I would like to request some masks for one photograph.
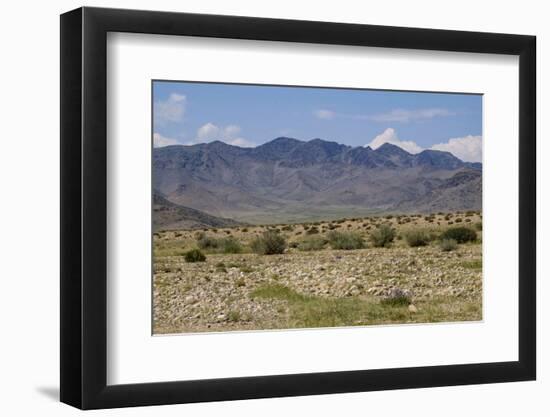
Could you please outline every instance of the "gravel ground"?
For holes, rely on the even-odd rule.
[[[282,255],[261,256],[254,254],[208,254],[206,262],[186,263],[183,256],[165,256],[155,258],[153,306],[154,310],[154,333],[172,333],[239,330],[254,330],[280,328],[288,321],[289,311],[287,300],[252,297],[251,293],[262,285],[275,283],[289,288],[300,294],[325,298],[352,298],[378,303],[398,288],[410,294],[414,307],[409,307],[410,312],[422,311],[434,299],[448,299],[459,309],[462,304],[470,306],[467,314],[447,317],[443,320],[481,320],[482,272],[479,266],[481,258],[481,244],[466,244],[451,252],[443,252],[435,245],[417,248],[402,247],[365,249],[345,251],[325,249],[320,251],[302,252],[293,249]],[[420,314],[412,314],[408,322],[421,322],[427,319]]]

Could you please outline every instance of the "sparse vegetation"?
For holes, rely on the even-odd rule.
[[[439,246],[441,250],[445,252],[449,252],[457,249],[458,245],[456,240],[451,238],[444,238],[439,241]]]
[[[216,253],[239,253],[242,251],[242,247],[240,243],[233,237],[217,238],[203,234],[197,238],[197,245],[200,249]]]
[[[280,233],[270,230],[263,233],[262,236],[258,237],[251,243],[251,247],[254,252],[258,254],[265,255],[281,254],[285,251],[286,247],[286,240]]]
[[[327,242],[327,240],[320,236],[308,236],[297,243],[297,248],[301,251],[311,251],[322,250]]]
[[[290,224],[283,219],[276,225],[252,225],[191,230],[158,231],[154,236],[154,333],[166,333],[193,331],[214,331],[366,325],[388,323],[429,322],[481,320],[482,255],[480,242],[482,218],[479,212],[430,214],[365,217],[351,216],[345,219]],[[448,227],[445,217],[451,222],[460,217],[465,227]],[[259,257],[253,253],[280,255]],[[400,296],[395,289],[404,291]],[[451,235],[459,238],[463,246]]]
[[[227,320],[230,322],[237,322],[241,321],[242,317],[240,312],[235,310],[233,310],[229,312],[227,316]]]
[[[190,263],[199,262],[205,262],[206,260],[206,256],[198,249],[193,249],[187,252],[186,252],[184,257],[186,262]]]
[[[223,253],[229,254],[230,253],[240,253],[242,250],[241,244],[234,238],[224,238],[226,239],[222,239],[221,246]]]
[[[394,307],[397,306],[408,306],[411,302],[411,298],[409,293],[403,290],[395,288],[388,295],[381,300],[381,304]]]
[[[387,247],[391,246],[396,236],[395,229],[387,225],[381,225],[370,234],[370,239],[374,247]]]
[[[347,232],[333,231],[328,233],[327,238],[328,236],[329,243],[332,249],[351,250],[364,248],[365,245],[363,237],[357,232]]]
[[[477,233],[473,230],[469,228],[465,227],[454,227],[448,229],[440,235],[440,239],[454,239],[458,243],[463,243],[475,241],[477,238]]]
[[[432,240],[430,234],[423,230],[416,230],[408,232],[405,236],[406,243],[411,247],[417,247],[424,246],[428,245],[431,240]]]
[[[465,261],[461,263],[461,266],[465,268],[474,269],[482,269],[482,261],[481,259],[478,259],[470,261]]]

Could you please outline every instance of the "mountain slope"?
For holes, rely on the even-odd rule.
[[[155,192],[153,195],[153,227],[154,231],[161,230],[190,229],[217,227],[229,227],[239,225],[240,223],[230,219],[219,218],[191,208],[180,206],[169,201]]]
[[[307,142],[281,137],[255,148],[242,148],[219,142],[189,146],[172,146],[155,149],[153,153],[153,185],[168,201],[215,216],[229,218],[252,223],[257,222],[302,221],[314,218],[325,218],[361,215],[377,212],[418,211],[423,212],[481,208],[481,164],[466,163],[447,152],[429,150],[413,155],[394,145],[385,144],[375,150],[368,147],[352,147],[318,139]]]

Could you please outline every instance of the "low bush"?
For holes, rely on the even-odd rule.
[[[230,238],[221,239],[221,245],[220,245],[222,252],[227,254],[232,253],[239,253],[243,250],[241,245],[235,238],[229,237]]]
[[[458,243],[464,243],[474,241],[477,239],[477,235],[475,231],[467,227],[454,227],[448,229],[440,235],[440,240],[447,239],[454,239]]]
[[[411,247],[417,247],[424,246],[428,245],[431,240],[431,236],[426,232],[421,230],[409,231],[411,232],[406,233],[405,237],[407,244]]]
[[[239,253],[242,251],[242,247],[240,243],[234,237],[218,238],[213,237],[202,234],[197,240],[197,245],[200,249],[209,251],[213,252],[228,253]]]
[[[393,242],[395,238],[396,233],[394,229],[387,225],[381,225],[370,234],[370,239],[374,247],[389,247]]]
[[[446,239],[441,239],[439,242],[439,246],[442,251],[447,252],[452,251],[456,249],[458,245],[456,240],[454,239],[444,238]]]
[[[327,241],[323,238],[319,236],[311,236],[305,238],[299,242],[298,241],[297,248],[301,251],[309,251],[322,250],[324,247]]]
[[[400,306],[408,306],[412,302],[410,293],[406,290],[402,290],[398,288],[393,288],[388,295],[381,300],[381,304],[383,305],[395,307]]]
[[[214,238],[216,237],[209,236],[203,233],[197,237],[197,244],[200,249],[205,250],[214,249],[218,249],[220,245],[220,239]]]
[[[315,226],[312,226],[308,231],[307,229],[306,234],[309,235],[317,234],[319,233],[319,229]]]
[[[365,243],[363,237],[359,233],[355,232],[348,232],[332,231],[327,235],[330,245],[333,249],[350,250],[356,249],[360,249],[365,247]]]
[[[252,241],[251,246],[252,249],[255,253],[265,255],[282,254],[286,248],[286,242],[285,238],[276,231],[268,230],[258,237]]]
[[[187,251],[184,256],[186,262],[190,263],[199,262],[203,262],[206,260],[206,256],[203,254],[201,250],[197,249],[194,249]]]

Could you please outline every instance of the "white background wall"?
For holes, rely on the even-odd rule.
[[[4,415],[75,415],[78,411],[57,402],[59,367],[58,355],[59,197],[59,14],[82,5],[76,1],[62,0],[54,3],[32,1],[4,2],[1,17],[0,112],[2,124],[2,142],[0,146],[0,180],[3,199],[0,208],[0,279],[2,283],[0,303],[1,336],[0,349],[0,412]],[[550,335],[547,319],[550,314],[550,304],[544,301],[550,289],[548,262],[543,259],[550,249],[550,223],[541,213],[550,209],[549,192],[542,189],[549,179],[550,168],[540,166],[550,155],[550,148],[542,139],[549,134],[549,124],[543,118],[550,93],[550,85],[543,72],[549,73],[550,33],[543,2],[531,0],[515,1],[480,1],[463,0],[459,2],[394,0],[390,2],[357,2],[342,0],[335,2],[284,0],[265,2],[249,0],[189,0],[185,2],[159,0],[87,1],[85,5],[303,19],[420,27],[533,34],[538,36],[538,81],[539,245],[538,302],[539,360],[537,382],[336,395],[100,411],[93,415],[164,416],[185,414],[194,416],[319,415],[373,415],[442,416],[489,415],[512,416],[521,414],[536,416],[548,415],[550,407],[544,394],[550,392],[550,367],[548,358]]]

